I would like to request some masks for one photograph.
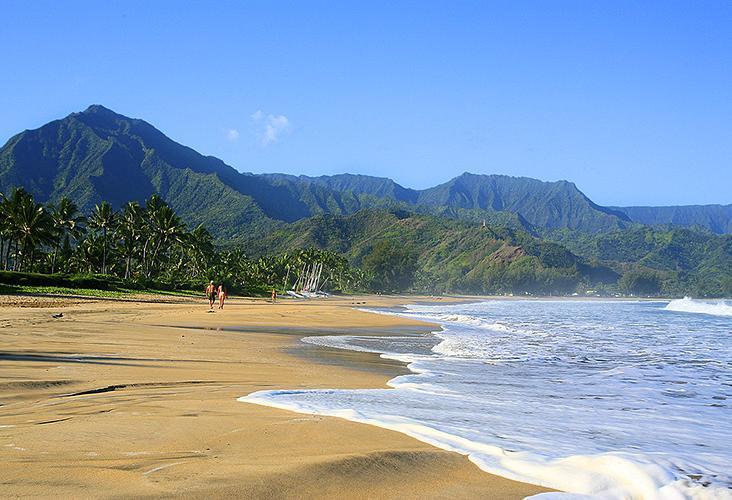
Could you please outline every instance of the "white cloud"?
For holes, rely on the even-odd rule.
[[[226,132],[226,136],[229,141],[234,142],[238,140],[240,136],[240,132],[236,129],[228,129]]]
[[[250,116],[251,119],[255,125],[261,144],[264,146],[277,142],[284,133],[288,132],[291,126],[289,119],[283,115],[275,115],[269,114],[265,115],[260,109]]]

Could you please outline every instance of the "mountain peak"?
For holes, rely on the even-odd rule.
[[[118,128],[122,122],[133,122],[134,120],[123,115],[117,113],[99,104],[92,104],[83,111],[79,112],[74,112],[64,119],[75,119],[95,129],[114,130]]]
[[[85,109],[82,113],[85,114],[107,114],[118,115],[115,112],[99,104],[92,104]]]
[[[142,201],[154,192],[160,194],[193,225],[208,221],[223,234],[238,234],[245,222],[261,226],[274,221],[290,222],[320,213],[349,214],[362,208],[403,206],[429,213],[476,219],[498,212],[518,214],[522,225],[551,230],[566,228],[590,232],[608,231],[626,227],[632,220],[704,225],[718,232],[729,231],[732,214],[722,209],[667,210],[656,218],[636,209],[632,214],[596,205],[569,181],[547,182],[526,177],[466,172],[440,185],[421,190],[405,188],[389,178],[352,174],[312,177],[275,174],[264,175],[242,174],[215,157],[206,157],[172,140],[146,121],[121,115],[100,104],[92,104],[84,110],[13,137],[0,150],[0,193],[21,185],[42,202],[55,201],[64,196],[72,197],[83,210],[88,211],[102,199],[119,206],[130,200]],[[221,213],[230,214],[226,223],[222,222]]]

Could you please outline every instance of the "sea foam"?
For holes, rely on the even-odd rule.
[[[718,316],[725,316],[732,317],[732,304],[722,300],[714,301],[695,300],[690,297],[685,297],[681,299],[672,300],[665,308],[665,310],[677,312],[681,312],[703,314]]]
[[[438,322],[443,328],[434,335],[382,337],[352,335],[311,337],[304,342],[345,349],[369,351],[406,362],[413,373],[389,380],[390,389],[259,391],[239,400],[306,413],[335,416],[395,430],[447,450],[462,453],[487,472],[568,492],[605,498],[730,498],[732,451],[732,384],[732,352],[728,319],[711,316],[668,315],[665,302],[490,301],[478,304],[411,306],[395,314]]]

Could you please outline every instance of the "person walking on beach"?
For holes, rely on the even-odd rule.
[[[219,309],[223,309],[225,300],[227,297],[227,293],[223,283],[219,285],[218,290],[219,305]]]
[[[271,294],[271,301],[272,303],[276,303],[277,295],[277,293],[275,289],[273,287]]]
[[[210,282],[206,288],[205,293],[209,300],[210,309],[212,310],[214,304],[216,300],[216,288],[213,281],[210,281]]]

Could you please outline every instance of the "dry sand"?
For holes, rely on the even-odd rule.
[[[383,387],[386,381],[406,368],[369,354],[321,351],[321,359],[298,355],[298,338],[308,330],[347,331],[357,328],[377,332],[426,326],[404,319],[355,311],[354,305],[388,305],[407,300],[374,297],[271,304],[247,299],[229,300],[225,310],[208,313],[205,302],[176,299],[161,304],[158,298],[142,302],[0,297],[0,497],[123,497],[366,498],[519,498],[545,490],[484,473],[462,455],[443,451],[396,432],[331,417],[312,416],[238,402],[236,398],[260,389],[337,387],[348,388]]]

